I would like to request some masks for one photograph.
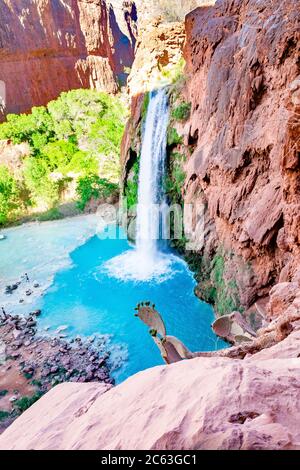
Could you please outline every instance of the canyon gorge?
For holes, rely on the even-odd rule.
[[[122,86],[127,85],[127,97],[132,103],[121,146],[121,192],[126,196],[136,175],[142,149],[142,138],[150,91],[163,83],[171,105],[167,137],[167,178],[178,186],[167,192],[169,202],[180,205],[192,204],[201,208],[204,237],[198,239],[198,214],[185,218],[185,236],[196,244],[197,249],[189,250],[174,238],[172,245],[188,262],[196,277],[195,295],[214,306],[216,314],[215,332],[232,343],[231,347],[170,365],[157,367],[138,373],[119,385],[66,383],[56,386],[13,423],[0,437],[0,449],[300,449],[300,395],[299,391],[300,361],[300,64],[299,56],[300,21],[298,0],[227,0],[190,2],[185,19],[164,17],[162,8],[159,15],[153,15],[145,1],[68,0],[53,2],[46,0],[25,1],[22,9],[17,0],[0,0],[0,78],[6,85],[6,97],[2,112],[2,121],[7,113],[28,111],[32,106],[45,104],[65,90],[90,87],[116,94]],[[232,334],[234,320],[240,315],[254,333],[251,339]]]

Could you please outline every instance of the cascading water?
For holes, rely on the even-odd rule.
[[[149,267],[154,266],[159,256],[158,247],[158,243],[161,237],[163,220],[163,211],[165,204],[165,197],[163,189],[163,180],[166,156],[167,134],[167,129],[169,118],[169,113],[168,98],[165,90],[163,89],[155,92],[151,92],[148,110],[146,118],[145,131],[141,154],[139,180],[136,232],[136,250],[141,259],[145,261]]]
[[[168,98],[165,88],[150,93],[150,99],[145,124],[140,163],[136,229],[136,245],[135,250],[126,253],[110,261],[106,266],[110,274],[118,278],[145,281],[153,279],[164,280],[172,275],[171,265],[173,258],[171,254],[167,256],[158,249],[163,234],[166,203],[166,199],[163,189],[163,180],[166,156],[167,138],[167,130],[169,119],[169,111]]]

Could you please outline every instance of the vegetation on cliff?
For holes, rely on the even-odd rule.
[[[62,93],[58,99],[49,103],[47,107],[33,108],[31,114],[7,115],[7,122],[0,125],[0,140],[8,140],[14,144],[29,143],[30,152],[21,160],[21,170],[14,172],[4,165],[0,165],[0,225],[23,214],[28,207],[47,210],[57,206],[64,198],[64,193],[75,185],[74,197],[79,196],[79,208],[83,209],[91,197],[102,197],[116,191],[119,178],[119,154],[120,144],[124,129],[125,110],[118,98],[92,90],[74,90],[67,93]]]

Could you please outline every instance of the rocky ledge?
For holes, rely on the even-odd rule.
[[[0,449],[110,449],[177,449],[277,449],[300,449],[300,361],[299,357],[300,333],[299,328],[278,345],[243,360],[235,360],[223,358],[197,358],[167,366],[156,367],[140,373],[114,388],[109,385],[92,383],[80,384],[68,383],[57,386],[28,410],[0,436]]]
[[[55,385],[64,382],[103,382],[107,384],[112,383],[107,364],[108,354],[106,350],[104,340],[99,336],[95,336],[85,339],[78,337],[69,341],[65,340],[63,329],[57,332],[56,337],[42,336],[37,332],[37,321],[40,311],[38,310],[26,317],[7,315],[1,317],[0,325],[0,432],[13,422],[16,417]]]

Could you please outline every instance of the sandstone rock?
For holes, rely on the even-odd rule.
[[[1,83],[5,83],[6,93],[0,119],[7,113],[17,113],[28,111],[33,105],[42,105],[57,97],[60,93],[71,89],[92,87],[114,93],[118,90],[118,80],[125,80],[126,74],[123,67],[131,67],[134,55],[136,14],[133,2],[129,1],[124,5],[118,0],[105,1],[91,0],[66,0],[62,2],[53,2],[49,0],[24,0],[20,9],[18,0],[3,0],[0,5],[0,77]]]
[[[217,335],[234,345],[239,344],[245,341],[250,341],[257,336],[256,334],[248,323],[244,319],[240,312],[233,312],[229,315],[224,315],[219,318],[212,324],[212,328]]]
[[[292,304],[295,299],[297,295],[300,295],[300,288],[297,282],[285,282],[284,283],[280,283],[276,285],[271,289],[270,294],[270,298],[269,302],[267,306],[268,313],[270,318],[275,318],[281,315],[283,311],[284,311]]]
[[[0,436],[0,449],[133,449],[177,449],[298,449],[300,440],[299,421],[300,365],[294,351],[285,349],[285,341],[293,341],[291,336],[281,343],[281,351],[272,352],[272,348],[268,350],[268,357],[257,359],[233,360],[218,358],[199,358],[174,364],[170,366],[153,368],[135,375],[122,384],[112,389],[104,385],[70,383],[57,386],[37,402]]]

